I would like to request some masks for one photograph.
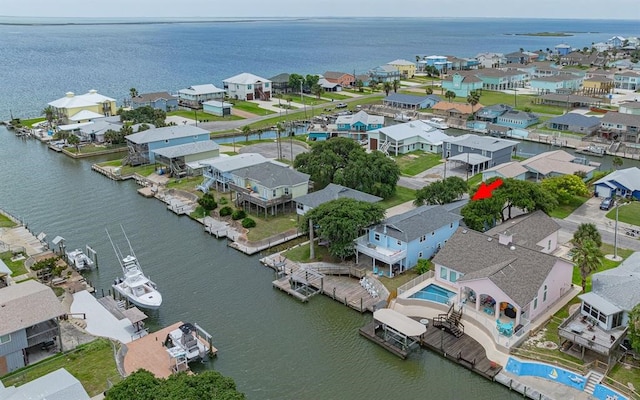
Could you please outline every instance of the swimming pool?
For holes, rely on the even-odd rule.
[[[442,287],[432,283],[428,285],[419,291],[410,296],[410,298],[414,298],[431,301],[444,304],[448,303],[450,298],[454,297],[457,294],[453,292]]]

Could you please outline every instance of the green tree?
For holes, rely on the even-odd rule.
[[[133,373],[107,391],[105,400],[151,400],[164,399],[197,400],[205,399],[220,400],[240,400],[245,399],[245,395],[237,390],[233,379],[223,376],[217,371],[209,370],[195,374],[188,374],[184,372],[172,375],[165,379],[156,377],[148,371],[141,369]]]
[[[208,213],[216,208],[217,208],[217,203],[213,195],[209,193],[205,193],[202,197],[197,200],[198,204]]]
[[[567,204],[576,196],[587,196],[589,192],[588,188],[584,181],[577,175],[570,174],[567,175],[552,177],[544,179],[541,183],[542,189],[554,195],[554,196],[560,204]]]
[[[479,103],[480,97],[480,93],[476,90],[472,90],[467,97],[467,101],[472,107],[472,115],[473,113],[474,107]]]
[[[105,133],[104,137],[106,142],[110,143],[111,144],[118,144],[120,141],[120,136],[119,132],[112,129],[108,129]]]
[[[343,260],[347,257],[354,255],[355,246],[354,241],[366,227],[379,222],[384,218],[385,209],[378,204],[359,201],[349,198],[340,198],[320,205],[305,214],[300,226],[303,231],[308,233],[310,218],[316,228],[318,237],[329,242],[328,250],[330,254]]]
[[[364,83],[361,79],[357,79],[355,83],[355,85],[357,89],[359,92],[363,92]]]
[[[594,241],[587,238],[582,241],[579,246],[576,246],[573,250],[572,260],[576,265],[579,270],[581,278],[581,284],[584,292],[585,290],[587,277],[598,269],[602,264],[602,260],[601,258],[603,255],[600,249]]]
[[[245,141],[248,142],[248,139],[251,133],[251,129],[249,125],[244,125],[242,128],[242,132],[245,137]]]
[[[79,153],[79,147],[80,141],[79,137],[73,134],[72,134],[65,140],[68,142],[66,143],[75,147],[77,153]]]
[[[289,79],[288,84],[289,88],[293,91],[299,91],[302,85],[304,85],[305,80],[303,76],[299,74],[294,73],[289,75]]]
[[[52,106],[48,105],[47,107],[42,110],[41,114],[44,115],[50,126],[55,117],[55,110]]]
[[[129,89],[130,96],[132,99],[136,97],[138,97],[139,94],[136,88],[133,87]]]
[[[304,80],[304,85],[309,88],[313,88],[316,84],[317,86],[320,78],[318,75],[312,74],[307,74]]]
[[[510,178],[503,180],[503,184],[499,188],[494,191],[494,197],[496,197],[504,202],[501,214],[502,221],[512,218],[512,210],[514,207],[526,212],[530,212],[538,210],[542,210],[547,214],[557,207],[558,203],[554,196],[545,190],[539,185],[533,182],[518,180]],[[491,184],[493,179],[486,181]],[[507,211],[506,217],[503,211]]]
[[[627,336],[630,340],[632,345],[633,350],[637,353],[640,353],[640,304],[638,304],[630,311],[629,316]]]
[[[369,87],[373,93],[379,89],[379,85],[377,81],[378,80],[372,79],[369,84]]]
[[[165,111],[153,108],[149,106],[145,106],[130,110],[123,110],[119,111],[120,118],[122,122],[129,122],[132,124],[139,124],[143,123],[152,124],[157,127],[161,127],[165,126],[166,115]]]
[[[365,152],[356,141],[346,138],[337,137],[327,141],[315,142],[312,147],[311,151],[299,154],[294,161],[294,167],[301,172],[309,174],[317,189],[321,189],[334,181],[334,176],[337,171],[346,167],[352,153]]]
[[[425,88],[425,92],[428,96],[429,95],[433,94],[433,90],[432,87],[427,87]]]
[[[461,178],[454,176],[442,180],[438,180],[420,189],[416,193],[416,199],[413,203],[417,206],[425,205],[438,205],[450,203],[459,199],[462,195],[468,191],[468,186],[466,181]]]
[[[481,200],[471,201],[461,209],[461,214],[464,220],[464,223],[471,229],[482,232],[491,228],[495,225],[498,218],[502,218],[502,210],[504,203],[503,201],[495,196]]]
[[[397,91],[400,85],[400,81],[396,79],[395,79],[392,83],[394,93],[397,93]]]
[[[448,90],[445,94],[445,98],[447,98],[447,100],[451,102],[456,96],[455,92]]]
[[[621,157],[615,156],[612,161],[613,166],[617,169],[623,165],[623,161]]]
[[[419,260],[418,258],[417,264],[415,268],[415,272],[419,275],[421,275],[427,272],[431,269],[432,264],[429,260],[420,258]]]
[[[388,96],[393,87],[392,83],[387,81],[386,80],[383,84],[383,89],[386,95]]]
[[[311,87],[311,93],[317,97],[317,99],[320,99],[321,95],[323,94],[324,90],[320,84],[319,86],[318,82]]]
[[[596,244],[598,248],[602,245],[602,240],[601,235],[597,228],[595,224],[591,223],[583,223],[578,226],[577,230],[573,233],[572,243],[576,246],[583,246],[581,244],[587,240],[591,240]]]

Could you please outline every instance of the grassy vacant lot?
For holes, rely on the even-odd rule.
[[[437,154],[426,153],[422,151],[416,151],[393,158],[399,166],[401,172],[403,175],[414,176],[417,174],[435,166],[441,163],[441,155]]]
[[[485,106],[497,104],[504,104],[512,106],[517,102],[517,109],[522,110],[525,108],[529,108],[532,112],[546,114],[561,115],[567,110],[562,107],[534,104],[533,101],[538,97],[531,95],[518,94],[517,97],[510,93],[505,93],[497,91],[493,91],[483,90],[480,99],[480,103]],[[466,98],[462,97],[456,97],[453,101],[462,102],[466,102]]]
[[[166,184],[167,189],[173,189],[182,190],[193,193],[198,193],[196,186],[202,183],[203,179],[200,175],[196,177],[193,177],[176,179],[172,179]]]
[[[415,190],[406,188],[397,185],[395,195],[388,199],[383,200],[379,203],[382,207],[386,209],[406,202],[415,200],[416,192]]]
[[[601,267],[595,272],[599,272],[617,267],[621,262],[617,262],[609,260],[603,257]],[[574,267],[572,282],[577,285],[582,285],[579,268]],[[600,248],[603,254],[614,254],[614,248],[612,245],[603,243]],[[618,248],[617,254],[624,259],[630,256],[634,252],[631,250]],[[591,276],[587,276],[585,292],[591,291],[592,284],[592,280]]]
[[[295,262],[301,262],[305,263],[310,262],[317,262],[321,261],[330,262],[340,262],[340,260],[335,258],[330,255],[326,246],[320,246],[316,244],[314,247],[315,257],[314,259],[310,259],[310,247],[308,243],[306,243],[285,252],[284,256],[288,259]]]
[[[640,226],[640,202],[633,202],[618,208],[618,220],[622,222],[638,226]],[[616,212],[615,208],[606,213],[606,217],[610,219],[615,220],[616,216]]]
[[[92,342],[82,345],[76,349],[69,352],[57,355],[43,361],[16,371],[3,377],[2,381],[5,386],[21,385],[63,367],[79,380],[90,396],[94,396],[106,390],[108,380],[115,384],[122,379],[117,371],[112,344],[108,339],[98,339]]]
[[[296,214],[295,213],[273,216],[269,216],[265,219],[264,214],[259,214],[252,213],[247,215],[256,221],[256,227],[250,228],[247,237],[250,241],[256,241],[264,239],[286,231],[292,229],[296,228],[297,224]]]
[[[123,152],[127,150],[127,146],[124,144],[111,146],[107,145],[102,145],[88,144],[79,147],[79,153],[75,147],[68,147],[64,149],[71,153],[88,154],[102,152],[108,150],[119,149]]]
[[[552,217],[563,219],[570,215],[574,211],[588,200],[588,197],[577,196],[573,196],[572,200],[567,204],[562,204],[548,214]]]
[[[246,101],[232,101],[234,108],[254,114],[259,116],[263,116],[273,114],[275,113],[272,111],[261,108],[258,104]]]
[[[143,176],[148,176],[157,170],[155,165],[148,165],[132,167],[127,165],[128,166],[122,166],[121,160],[106,161],[108,162],[99,163],[98,165],[106,167],[106,166],[115,167],[121,167],[121,175],[125,176],[137,173]]]
[[[326,99],[341,100],[350,99],[353,97],[334,92],[323,92],[321,96],[322,98]]]
[[[47,119],[43,117],[37,117],[39,118],[26,119],[22,119],[21,122],[22,126],[23,126],[31,128],[33,124],[34,124],[45,121]]]
[[[210,121],[219,121],[240,120],[244,118],[232,115],[223,117],[218,116],[207,113],[201,110],[199,112],[192,110],[178,110],[167,113],[168,116],[178,116],[189,119],[201,121],[205,120]]]
[[[16,225],[11,219],[6,216],[2,214],[0,214],[0,228],[11,228],[16,226]]]
[[[24,265],[24,260],[15,261],[11,261],[13,254],[10,252],[0,253],[0,258],[7,266],[11,271],[11,276],[18,276],[24,274],[28,272]]]

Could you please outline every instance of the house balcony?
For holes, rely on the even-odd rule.
[[[246,202],[257,206],[266,209],[287,203],[292,201],[292,197],[290,194],[271,199],[266,199],[259,195],[261,194],[255,192],[248,188],[242,187],[229,182],[229,189],[237,194],[236,202],[241,203]]]
[[[58,335],[59,331],[58,323],[54,320],[48,320],[32,326],[26,329],[27,343],[29,347],[34,346],[41,343],[46,341],[51,340]]]
[[[627,326],[620,326],[611,330],[606,330],[600,327],[598,323],[592,318],[583,315],[579,307],[575,312],[560,325],[558,329],[560,337],[564,338],[579,346],[583,349],[588,349],[603,355],[608,356],[616,350],[626,335]]]
[[[368,242],[366,235],[356,239],[356,250],[360,253],[364,254],[374,259],[390,265],[398,263],[407,257],[407,251],[403,250],[391,249]]]

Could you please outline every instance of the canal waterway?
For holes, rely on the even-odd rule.
[[[501,385],[490,382],[425,350],[419,350],[407,360],[403,361],[358,335],[357,329],[370,321],[371,315],[362,315],[326,297],[316,296],[306,305],[272,288],[273,272],[259,263],[259,256],[246,256],[203,232],[200,225],[186,217],[178,217],[157,200],[144,198],[136,193],[137,185],[131,181],[114,182],[90,170],[90,164],[98,160],[75,160],[51,151],[37,141],[20,139],[0,126],[0,207],[22,218],[33,232],[45,232],[50,240],[58,234],[66,239],[68,248],[90,245],[98,252],[99,269],[86,276],[97,288],[107,290],[114,278],[120,275],[118,263],[105,232],[106,227],[120,247],[127,246],[118,226],[124,227],[145,272],[158,284],[164,299],[162,308],[151,314],[148,325],[154,329],[179,321],[197,322],[212,334],[220,355],[200,368],[214,368],[232,378],[249,399],[326,399],[441,398],[515,399],[520,398]]]

